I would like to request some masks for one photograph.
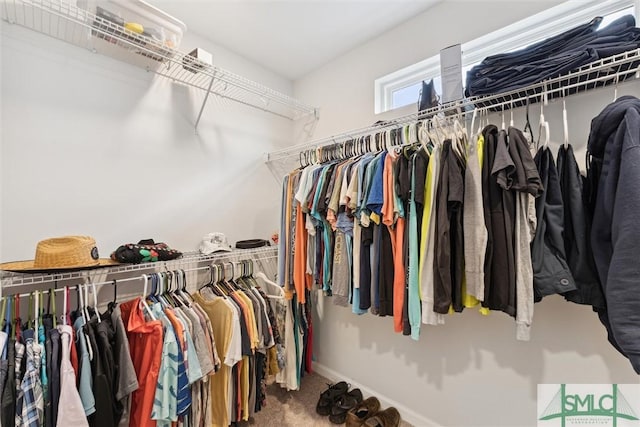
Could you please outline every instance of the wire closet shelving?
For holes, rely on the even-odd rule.
[[[35,0],[3,0],[1,7],[2,19],[12,24],[20,25],[52,37],[95,52],[117,57],[179,83],[204,91],[205,96],[195,123],[196,130],[209,95],[212,95],[224,101],[231,101],[292,120],[311,116],[317,119],[318,110],[287,95],[219,67],[206,64],[189,55],[168,47],[161,42],[149,37],[131,31],[65,1]]]
[[[319,149],[331,149],[339,153],[343,150],[346,142],[367,136],[385,132],[424,120],[439,114],[449,115],[456,114],[465,115],[476,109],[498,112],[556,98],[568,97],[575,94],[602,87],[617,84],[626,80],[640,78],[640,49],[635,49],[590,63],[566,74],[511,91],[491,95],[472,97],[459,101],[454,101],[429,109],[402,116],[366,127],[351,130],[327,137],[295,145],[266,154],[266,161],[273,170],[275,163],[300,161],[303,154],[308,154]]]
[[[244,260],[252,260],[256,263],[277,259],[278,253],[277,245],[251,249],[235,249],[229,252],[218,252],[204,256],[198,252],[188,252],[178,259],[167,261],[149,262],[137,264],[123,264],[76,271],[49,273],[19,273],[0,270],[0,296],[7,294],[14,294],[30,287],[40,287],[53,285],[57,288],[84,282],[98,282],[102,284],[112,283],[115,278],[118,283],[134,280],[142,280],[142,275],[157,272],[163,272],[175,270],[183,270],[189,272],[196,272],[209,270],[209,266],[216,263],[232,263]]]

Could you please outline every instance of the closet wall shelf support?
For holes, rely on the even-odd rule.
[[[197,128],[201,118],[203,112],[207,101],[211,92],[211,89],[213,85],[215,78],[215,73],[214,71],[214,75],[211,76],[210,82],[203,101],[198,115],[194,126],[195,130],[196,135],[197,133]]]
[[[3,0],[0,6],[2,19],[12,24],[16,24],[97,53],[113,56],[179,83],[196,88],[206,93],[206,98],[213,94],[222,104],[234,102],[292,120],[315,115],[316,109],[280,92],[221,68],[199,62],[189,55],[167,46],[161,42],[146,36],[132,32],[65,1],[55,0]]]
[[[139,276],[143,274],[158,271],[170,271],[178,269],[184,269],[221,262],[227,262],[247,259],[264,260],[277,258],[278,252],[277,245],[251,249],[240,249],[229,252],[219,252],[208,255],[203,255],[198,252],[185,253],[181,258],[169,261],[150,262],[137,264],[125,264],[98,268],[87,270],[46,274],[28,274],[0,271],[0,296],[4,295],[6,290],[19,287],[48,284],[57,284],[64,287],[65,282],[97,278],[123,274],[130,276],[135,275]],[[11,294],[16,292],[7,292]]]
[[[277,162],[286,161],[288,165],[298,160],[303,152],[361,137],[400,127],[409,124],[440,114],[449,115],[459,113],[463,115],[472,112],[475,108],[484,109],[495,112],[525,106],[528,102],[532,104],[541,101],[545,92],[547,99],[566,97],[593,89],[620,83],[627,79],[640,78],[640,49],[635,49],[596,61],[566,74],[511,91],[485,96],[472,97],[459,101],[450,102],[430,109],[398,117],[379,124],[352,130],[328,137],[295,145],[266,154],[266,161],[270,166]]]

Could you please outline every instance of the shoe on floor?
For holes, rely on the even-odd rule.
[[[380,404],[379,400],[375,397],[369,397],[361,403],[354,408],[349,411],[346,416],[346,427],[360,427],[364,421],[373,416],[378,412],[380,408]]]
[[[392,407],[391,407],[379,412],[373,416],[367,419],[363,425],[367,427],[398,427],[400,420],[400,415],[396,408]]]
[[[349,387],[347,383],[343,381],[332,385],[329,385],[328,389],[321,393],[320,397],[317,403],[316,411],[319,415],[326,416],[331,413],[331,409],[334,404],[338,398],[347,393]]]
[[[362,392],[356,388],[343,395],[338,398],[332,407],[329,419],[333,424],[344,424],[349,411],[359,405],[363,400]]]

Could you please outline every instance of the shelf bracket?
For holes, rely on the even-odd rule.
[[[202,115],[209,96],[211,93],[211,89],[214,82],[216,76],[216,72],[214,68],[211,78],[211,79],[206,92],[203,102],[196,120],[194,128],[196,135],[198,134],[197,129],[200,120]]]

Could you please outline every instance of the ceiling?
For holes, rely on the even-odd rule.
[[[388,0],[384,1],[354,0],[238,0],[190,1],[150,0],[153,4],[184,22],[190,30],[291,80],[299,78],[346,52],[400,24],[435,4],[440,0]]]

